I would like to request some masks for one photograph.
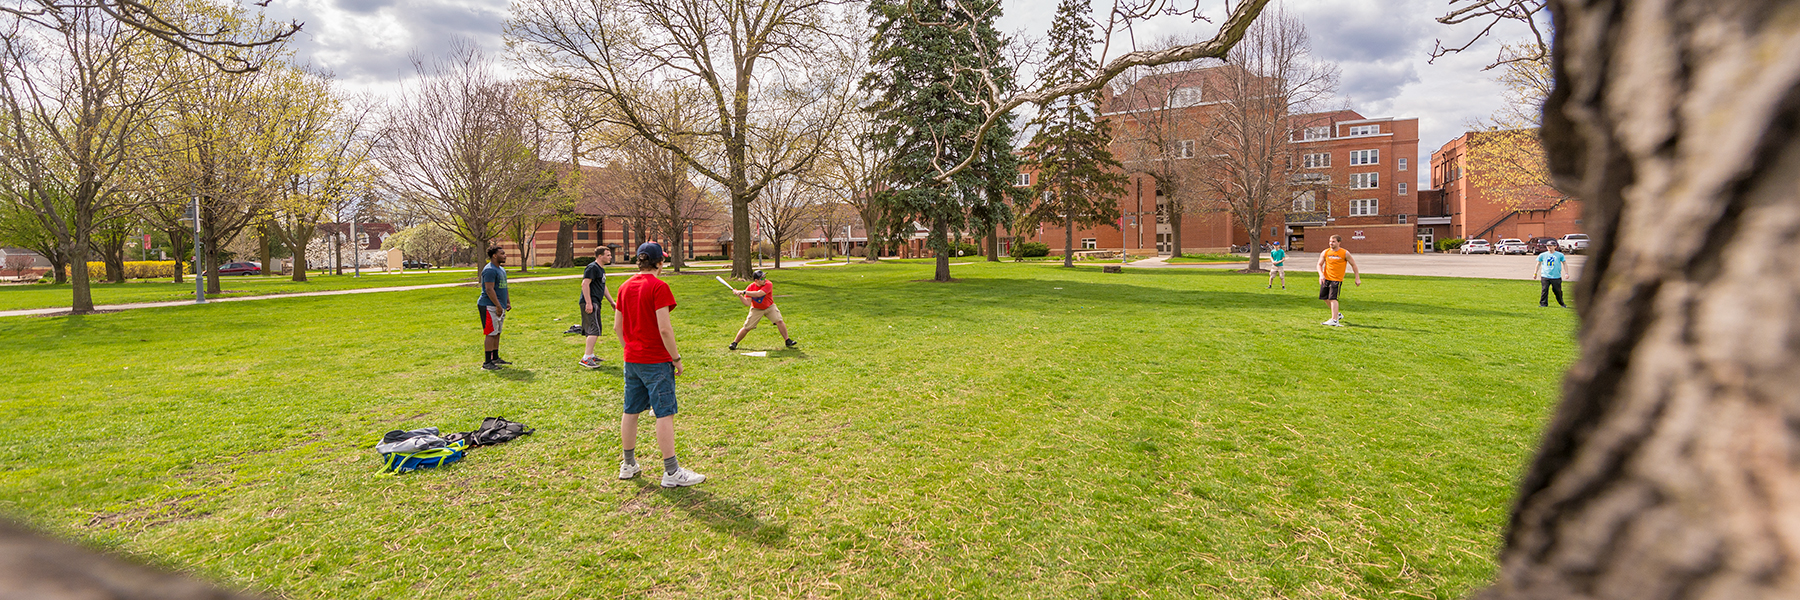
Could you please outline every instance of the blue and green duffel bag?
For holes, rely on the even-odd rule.
[[[445,446],[414,452],[395,452],[383,454],[384,462],[383,473],[405,473],[421,469],[438,467],[459,461],[465,456],[466,442],[458,441]]]

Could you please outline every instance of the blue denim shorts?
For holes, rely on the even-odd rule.
[[[627,414],[637,414],[653,409],[657,418],[675,415],[678,411],[673,376],[673,363],[634,363],[626,362],[624,366],[624,399],[623,412]]]

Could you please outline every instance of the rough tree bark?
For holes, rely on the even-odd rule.
[[[1544,144],[1560,188],[1585,201],[1585,224],[1596,242],[1579,286],[1582,356],[1566,377],[1563,399],[1521,487],[1502,550],[1500,574],[1484,598],[1754,599],[1800,597],[1800,256],[1792,250],[1800,240],[1800,3],[1772,0],[1553,0],[1555,90],[1545,109]]]

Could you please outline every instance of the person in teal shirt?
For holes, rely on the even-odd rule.
[[[1286,253],[1282,247],[1280,242],[1273,242],[1273,247],[1270,253],[1271,265],[1269,283],[1265,289],[1272,289],[1277,277],[1280,276],[1281,286],[1285,291],[1285,271],[1284,264]]]
[[[1566,261],[1566,255],[1553,248],[1538,254],[1534,276],[1541,281],[1540,298],[1540,307],[1547,307],[1549,295],[1553,291],[1559,306],[1567,308],[1564,302],[1562,287],[1563,272]]]

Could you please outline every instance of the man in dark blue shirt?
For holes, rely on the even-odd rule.
[[[499,340],[506,314],[510,307],[506,272],[503,266],[506,256],[505,251],[499,247],[492,247],[487,250],[489,261],[481,270],[479,277],[481,292],[477,304],[484,336],[485,359],[482,368],[486,370],[496,370],[511,363],[500,358],[498,354]]]
[[[595,354],[594,349],[598,339],[602,334],[600,300],[605,299],[608,308],[614,307],[605,282],[606,273],[602,265],[610,261],[611,249],[605,246],[600,246],[595,249],[595,260],[586,266],[581,282],[581,295],[578,307],[580,312],[582,333],[586,336],[585,354],[577,363],[588,368],[597,368],[601,366],[601,360]]]

